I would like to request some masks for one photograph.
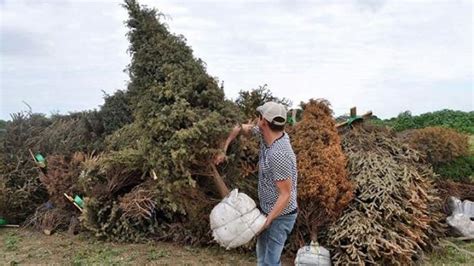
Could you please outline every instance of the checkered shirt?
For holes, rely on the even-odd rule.
[[[288,205],[282,212],[280,215],[284,215],[292,212],[297,209],[297,170],[296,157],[292,148],[288,134],[284,132],[283,136],[274,141],[270,146],[267,146],[264,141],[260,130],[257,126],[252,129],[252,132],[260,138],[259,164],[258,181],[258,194],[261,210],[267,214],[270,213],[276,202],[279,194],[275,181],[279,181],[291,178],[292,184],[290,198]]]

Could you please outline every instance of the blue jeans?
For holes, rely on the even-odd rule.
[[[256,249],[257,253],[257,265],[281,265],[280,257],[285,243],[288,237],[292,230],[296,220],[297,214],[291,214],[289,215],[284,215],[280,216],[273,220],[269,227],[258,236],[257,241],[257,245]]]

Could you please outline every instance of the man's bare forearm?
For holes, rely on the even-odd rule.
[[[252,124],[244,124],[240,125],[236,125],[231,131],[229,135],[224,144],[223,150],[226,151],[227,151],[228,147],[233,140],[238,136],[241,131],[245,134],[248,135],[250,134],[251,130],[254,125]]]
[[[284,209],[288,206],[290,199],[290,193],[280,193],[276,202],[271,212],[268,214],[267,219],[268,219],[271,221],[272,221],[281,214]]]
[[[286,179],[281,181],[278,181],[275,183],[278,189],[279,193],[279,195],[276,202],[274,206],[270,212],[267,217],[268,223],[272,221],[281,214],[284,209],[288,206],[290,200],[292,183],[291,182],[291,178]]]
[[[225,153],[227,151],[228,147],[233,140],[238,136],[242,128],[241,125],[236,125],[232,130],[229,135],[225,142],[223,149]]]

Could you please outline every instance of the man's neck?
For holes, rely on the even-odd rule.
[[[263,136],[265,143],[267,146],[271,146],[275,140],[276,140],[281,137],[284,133],[283,131],[279,132],[275,132],[270,130],[267,130],[263,131]]]

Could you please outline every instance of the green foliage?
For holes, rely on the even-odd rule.
[[[41,132],[38,136],[33,136],[36,144],[35,152],[40,152],[46,155],[55,154],[63,154],[68,155],[80,151],[84,152],[101,151],[103,148],[103,143],[105,135],[101,113],[97,111],[93,110],[91,111],[87,111],[72,113],[65,115],[55,115],[50,118],[51,124],[43,130]]]
[[[210,237],[208,233],[208,215],[213,205],[209,198],[216,194],[212,189],[214,184],[208,182],[212,173],[210,164],[230,129],[240,116],[237,105],[225,99],[223,89],[218,86],[216,80],[207,74],[204,63],[193,56],[191,48],[187,46],[184,38],[170,33],[156,10],[142,7],[135,0],[126,0],[124,6],[129,13],[128,28],[132,61],[129,67],[130,82],[126,92],[118,92],[112,97],[107,98],[104,107],[108,112],[102,112],[106,132],[112,132],[106,139],[107,152],[98,159],[86,162],[79,182],[88,196],[82,218],[83,225],[101,238],[123,241],[138,241],[151,236],[161,239],[191,243],[208,242]],[[119,120],[111,119],[118,112]],[[129,109],[132,113],[133,119],[128,114]]]
[[[397,117],[382,121],[376,121],[375,123],[387,125],[398,131],[402,131],[408,129],[422,128],[432,126],[438,126],[451,128],[461,132],[474,134],[474,111],[467,112],[445,109],[438,111],[425,113],[417,116],[412,116],[411,112],[407,111],[400,113]]]
[[[92,157],[87,160],[83,163],[83,170],[79,178],[78,182],[81,189],[87,196],[103,200],[115,200],[119,196],[129,192],[135,186],[144,181],[144,159],[139,151],[132,149],[125,149],[108,153],[102,156]]]
[[[130,98],[129,94],[125,91],[119,90],[112,95],[105,94],[104,99],[104,105],[102,105],[100,111],[103,118],[104,131],[107,135],[119,129],[133,121]]]
[[[450,179],[456,181],[463,181],[465,182],[470,181],[474,181],[474,155],[466,156],[460,157],[455,160],[439,166],[434,169],[437,174],[441,176],[441,178],[446,179]]]
[[[3,240],[6,251],[15,251],[18,249],[18,245],[20,241],[20,238],[14,233],[10,233],[10,234],[6,236],[4,240]]]
[[[0,155],[0,214],[13,223],[19,223],[24,221],[28,215],[32,214],[38,205],[44,202],[46,198],[46,193],[45,188],[41,185],[38,172],[28,150],[37,147],[36,138],[47,127],[51,124],[51,121],[41,114],[36,114],[23,112],[12,114],[12,120],[7,122],[6,127],[6,134],[1,144],[3,152]]]
[[[6,130],[4,129],[0,129],[0,153],[4,153],[3,148],[4,150],[4,146],[3,146]],[[0,163],[0,172],[2,172],[2,163]]]
[[[136,107],[134,111],[135,121],[143,137],[141,148],[150,167],[157,170],[157,174],[169,180],[188,180],[191,185],[193,172],[206,172],[210,161],[216,153],[222,140],[229,131],[231,125],[236,121],[238,113],[237,108],[231,102],[224,99],[224,92],[218,85],[216,80],[208,75],[202,61],[194,58],[191,48],[186,45],[185,39],[181,36],[175,36],[168,31],[166,25],[160,21],[160,17],[156,10],[140,7],[136,1],[128,0],[124,2],[130,17],[127,23],[130,30],[128,36],[131,44],[129,49],[132,55],[132,62],[129,69],[131,82],[128,89],[132,96],[132,101]]]
[[[99,239],[110,240],[125,242],[131,241],[136,242],[144,241],[149,233],[153,233],[159,225],[156,220],[144,220],[139,218],[135,219],[128,219],[123,215],[123,211],[115,201],[102,201],[92,198],[86,198],[84,212],[81,218],[83,226],[94,233]]]
[[[169,251],[165,250],[158,250],[158,251],[154,249],[150,249],[148,253],[147,260],[149,261],[153,261],[157,260],[161,258],[170,256]]]
[[[187,61],[183,58],[192,56],[192,52],[190,48],[184,45],[184,38],[175,36],[169,33],[166,24],[160,22],[161,14],[154,9],[141,8],[136,0],[126,0],[124,6],[127,10],[129,14],[129,18],[126,24],[129,28],[128,37],[130,42],[129,51],[132,57],[132,61],[128,68],[131,82],[129,83],[128,90],[134,107],[138,106],[145,92],[153,86],[158,85],[164,82],[166,77],[163,67],[166,63],[179,63]]]
[[[267,84],[260,86],[256,89],[252,89],[248,91],[241,90],[238,97],[235,102],[243,113],[245,118],[249,119],[256,117],[256,108],[261,105],[269,101],[274,101],[282,104],[288,107],[292,104],[290,100],[285,98],[280,98],[273,96],[272,92],[267,88]]]
[[[443,248],[431,253],[427,259],[427,262],[422,265],[438,266],[451,265],[471,265],[473,261],[473,256],[467,253],[468,252],[474,253],[474,243],[471,241],[464,241],[453,239],[448,239],[443,242]]]
[[[113,265],[123,264],[123,258],[119,256],[122,251],[117,249],[108,247],[103,247],[97,246],[99,247],[89,247],[85,249],[79,250],[75,253],[72,259],[72,265]]]
[[[52,121],[42,114],[29,113],[25,112],[21,112],[12,114],[12,121],[7,122],[6,127],[6,133],[3,145],[6,158],[6,162],[14,162],[20,157],[25,158],[30,156],[28,150],[36,148],[37,142],[33,139],[39,136],[43,130],[52,124]]]
[[[122,149],[138,149],[143,138],[141,131],[137,123],[132,123],[124,126],[106,137],[105,142],[106,150],[111,151],[118,151]]]
[[[394,121],[393,126],[394,130],[399,131],[406,130],[404,129],[409,129],[418,128],[410,111],[406,111],[401,113],[397,116],[395,123]]]
[[[3,120],[0,119],[0,142],[2,142],[5,134],[6,132],[6,127],[7,121]],[[1,148],[0,150],[1,152]]]
[[[0,178],[0,213],[13,223],[21,223],[29,216],[33,214],[39,205],[50,199],[55,199],[54,204],[58,203],[58,199],[64,201],[63,189],[74,185],[69,183],[76,179],[79,174],[73,171],[80,171],[79,165],[75,165],[70,169],[62,165],[57,169],[50,169],[49,173],[45,175],[40,173],[33,160],[29,150],[35,153],[40,153],[48,159],[56,158],[52,154],[60,154],[64,156],[70,156],[77,151],[89,152],[102,150],[103,146],[104,131],[102,118],[100,112],[94,110],[90,111],[72,113],[65,115],[53,115],[50,119],[43,115],[26,112],[12,114],[12,120],[7,122],[5,135],[1,143]],[[42,181],[50,187],[49,196]],[[67,206],[71,206],[69,202]]]

